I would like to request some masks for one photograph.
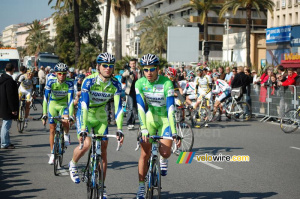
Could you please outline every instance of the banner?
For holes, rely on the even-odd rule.
[[[267,44],[271,43],[288,42],[291,40],[291,26],[281,26],[283,27],[269,28],[266,31],[266,42]]]

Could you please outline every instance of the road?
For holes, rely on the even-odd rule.
[[[168,175],[162,178],[162,198],[222,198],[226,199],[251,198],[299,198],[300,192],[299,186],[300,174],[298,170],[300,163],[299,157],[300,153],[299,130],[292,134],[284,134],[280,129],[278,124],[268,123],[261,123],[254,118],[252,121],[240,123],[229,121],[224,121],[211,124],[210,128],[200,129],[194,129],[195,139],[193,151],[198,155],[208,154],[213,155],[250,155],[250,162],[197,162],[195,157],[191,164],[176,164],[178,157],[174,154],[170,157]],[[22,134],[17,133],[16,123],[14,121],[11,133],[11,142],[17,146],[15,150],[0,150],[0,198],[6,199],[13,198],[44,198],[61,199],[86,198],[86,188],[85,183],[75,184],[71,181],[68,170],[67,165],[71,159],[73,150],[77,144],[75,137],[75,130],[71,130],[71,145],[67,150],[64,156],[64,167],[60,171],[60,176],[53,176],[53,166],[47,164],[50,152],[48,141],[48,130],[44,129],[40,121],[30,121],[28,129]],[[135,198],[138,183],[137,164],[140,152],[135,152],[136,143],[135,139],[136,131],[129,131],[123,126],[126,135],[124,145],[121,150],[117,153],[115,140],[110,140],[108,150],[108,167],[106,185],[109,198]],[[86,163],[86,156],[79,161],[80,169]],[[116,127],[112,125],[109,129],[112,134],[116,131]]]

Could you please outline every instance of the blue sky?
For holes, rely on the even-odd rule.
[[[0,32],[2,33],[6,26],[13,24],[26,23],[30,23],[36,19],[40,20],[41,19],[45,18],[50,17],[55,10],[50,8],[55,4],[56,0],[52,0],[54,1],[48,7],[48,0],[0,0]]]

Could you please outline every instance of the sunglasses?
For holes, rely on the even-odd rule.
[[[105,68],[109,67],[111,69],[115,66],[112,64],[108,65],[106,64],[101,65]]]
[[[149,69],[145,68],[144,67],[144,72],[149,72],[147,71],[154,72],[156,68],[157,67],[154,67]]]
[[[64,76],[68,74],[66,73],[60,73],[62,72],[56,74],[60,76],[64,75]]]
[[[233,71],[231,72],[235,72],[237,71]]]

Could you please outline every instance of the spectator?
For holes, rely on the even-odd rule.
[[[220,66],[218,69],[220,76],[220,78],[218,79],[224,80],[226,75],[224,72],[224,67]]]
[[[88,72],[86,72],[86,76],[88,76],[92,74],[92,67],[89,67]]]
[[[38,73],[39,81],[39,91],[41,96],[43,96],[45,84],[46,82],[46,75],[45,70],[43,66],[42,65]]]
[[[261,102],[261,106],[260,111],[261,113],[265,113],[265,110],[264,103],[266,103],[267,92],[267,88],[266,86],[268,85],[268,81],[270,81],[270,78],[273,74],[273,69],[274,68],[270,67],[268,68],[267,68],[265,73],[261,76],[260,80],[259,80],[261,85],[260,90],[259,101]]]
[[[209,67],[204,67],[204,73],[209,76],[211,76],[212,73],[211,72]]]
[[[14,72],[14,68],[12,64],[8,63],[5,68],[6,74],[2,74],[0,77],[0,118],[3,118],[3,121],[1,131],[1,149],[14,149],[15,147],[12,143],[11,145],[9,133],[12,123],[12,119],[17,119],[17,114],[19,105],[18,96],[18,90],[17,83],[13,80],[12,76]]]
[[[184,80],[186,80],[187,73],[185,69],[183,72]]]
[[[127,121],[128,129],[134,129],[135,121],[135,115],[137,112],[136,92],[135,91],[135,84],[138,79],[142,77],[142,72],[141,70],[137,70],[136,63],[137,60],[135,59],[131,59],[129,63],[129,66],[130,68],[125,69],[123,74],[122,75],[122,83],[126,83],[126,86],[125,93],[127,97],[127,108],[128,112],[127,117]]]
[[[292,68],[288,68],[288,75],[286,80],[282,82],[280,81],[278,82],[278,86],[284,86],[295,85],[296,81],[295,79],[297,76],[297,72],[296,74]]]
[[[228,83],[230,86],[232,82],[232,81],[237,73],[237,67],[233,67],[232,70],[232,75]]]
[[[217,69],[215,68],[212,69],[212,74],[216,73],[217,71]]]
[[[242,87],[242,92],[245,93],[246,93],[246,85],[250,82],[248,82],[249,80],[247,76],[246,76],[244,72],[244,68],[240,66],[240,67],[237,68],[237,73],[234,77],[234,78],[231,83],[231,87],[234,88]]]
[[[184,75],[183,74],[184,68],[184,64],[183,66],[179,68],[178,79],[178,81],[180,81],[184,80]]]
[[[282,75],[282,81],[285,81],[287,79],[288,73],[287,73],[282,65],[278,65],[277,68],[278,74]]]
[[[230,67],[226,67],[225,71],[226,73],[225,77],[225,81],[228,83],[230,80],[233,74],[234,73],[230,72]]]
[[[251,73],[252,78],[252,82],[250,82],[254,84],[254,82],[256,82],[258,80],[256,70],[252,70]]]

